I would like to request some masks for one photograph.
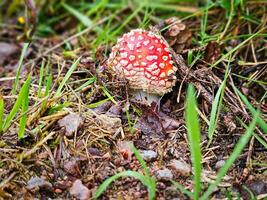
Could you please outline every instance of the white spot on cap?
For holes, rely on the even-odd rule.
[[[167,77],[166,76],[165,72],[162,72],[159,77],[163,78]]]
[[[143,42],[146,47],[148,45],[150,41],[148,40],[147,40]]]
[[[163,51],[162,50],[162,48],[157,48],[156,50],[159,52]]]
[[[141,62],[142,67],[143,66],[146,66],[148,64],[145,62]]]
[[[127,58],[128,55],[127,52],[123,52],[120,54],[122,58]]]
[[[156,38],[155,43],[159,43],[159,39],[158,41]]]
[[[130,50],[134,50],[134,45],[130,43],[127,44],[127,45]]]
[[[123,64],[121,65],[125,66],[129,63],[128,62],[127,60],[120,60],[120,64]]]
[[[138,58],[142,58],[142,55],[138,55]]]
[[[137,48],[141,47],[141,43],[139,41],[136,45]]]
[[[159,58],[155,55],[150,55],[145,58],[149,61],[156,60]]]
[[[158,68],[157,63],[157,62],[152,63],[154,64],[149,65],[149,67],[147,67],[147,70],[151,71]]]
[[[165,62],[166,61],[168,60],[168,56],[162,56],[162,58]]]
[[[131,42],[132,41],[135,41],[135,37],[130,37]]]
[[[152,74],[158,76],[159,72],[160,74],[160,69],[158,69],[153,71],[152,70]]]
[[[152,75],[150,73],[146,72],[145,73],[145,74],[147,78],[151,78]]]
[[[139,66],[139,64],[140,63],[136,62],[132,65],[137,66]]]
[[[125,68],[128,70],[132,70],[133,69],[133,65],[131,64],[127,65]]]
[[[167,52],[169,52],[169,48],[165,47],[164,50]]]
[[[134,55],[130,55],[129,58],[130,62],[131,61],[135,60],[135,56]]]
[[[145,38],[143,36],[139,35],[138,38],[138,40],[143,40]]]
[[[149,49],[149,50],[153,50],[154,46],[150,46]]]
[[[162,69],[163,67],[164,69],[165,65],[164,63],[160,63],[159,65]]]

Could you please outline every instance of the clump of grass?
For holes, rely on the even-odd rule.
[[[196,101],[194,94],[194,89],[192,85],[190,85],[187,92],[186,107],[186,125],[188,130],[187,132],[188,136],[191,155],[191,159],[193,164],[194,172],[194,191],[190,192],[181,185],[173,181],[172,181],[175,186],[182,192],[190,197],[190,198],[204,200],[208,199],[209,197],[221,181],[240,154],[247,144],[252,135],[257,122],[259,123],[262,122],[259,117],[259,111],[257,111],[252,107],[249,108],[253,111],[253,119],[249,126],[246,129],[246,131],[241,137],[235,146],[234,150],[226,161],[226,162],[219,171],[216,178],[214,182],[210,184],[206,191],[201,191],[201,162],[202,162],[201,158],[200,137],[199,125],[197,113],[196,108],[197,108]],[[203,194],[201,197],[201,192]]]
[[[26,114],[28,110],[29,96],[29,92],[31,76],[29,75],[27,79],[23,85],[18,96],[16,101],[12,109],[5,119],[4,118],[4,102],[1,96],[0,101],[0,133],[5,132],[7,131],[10,126],[12,122],[12,121],[19,111],[21,108],[21,113],[19,125],[18,137],[19,139],[23,138],[26,126],[27,119],[27,115]]]
[[[144,175],[138,172],[134,171],[126,171],[118,173],[107,179],[99,186],[95,194],[94,198],[99,198],[111,183],[118,179],[122,177],[133,177],[139,180],[140,181],[147,187],[149,196],[149,200],[154,200],[156,196],[156,183],[153,177],[151,177],[147,166],[145,162],[137,149],[132,145],[132,149],[134,153],[134,154],[140,163],[144,172]]]

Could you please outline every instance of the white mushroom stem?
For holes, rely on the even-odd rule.
[[[161,103],[160,102],[161,97],[159,95],[155,94],[148,93],[143,91],[144,90],[132,90],[130,91],[131,99],[131,100],[143,103],[144,104],[151,105],[152,102],[155,102],[157,104]]]

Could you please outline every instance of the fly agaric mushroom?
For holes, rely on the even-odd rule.
[[[125,34],[120,38],[115,46],[113,46],[112,51],[107,62],[108,68],[115,72],[118,77],[128,80],[130,89],[132,89],[131,93],[135,95],[135,99],[140,100],[146,100],[150,105],[152,101],[158,101],[159,97],[172,90],[172,88],[176,81],[175,73],[177,69],[173,64],[172,57],[169,50],[167,42],[160,36],[153,32],[140,29],[136,29]]]

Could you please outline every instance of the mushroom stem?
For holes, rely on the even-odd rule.
[[[134,101],[136,101],[144,103],[148,105],[151,105],[153,101],[154,102],[157,104],[161,103],[160,102],[161,97],[159,95],[155,94],[147,93],[142,90],[131,90],[130,93],[131,97],[132,96],[131,100]]]

